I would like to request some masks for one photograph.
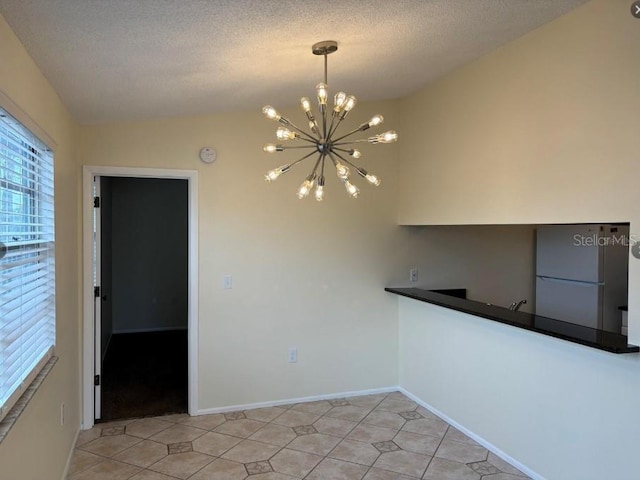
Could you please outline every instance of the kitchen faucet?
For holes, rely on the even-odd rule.
[[[510,305],[508,309],[512,311],[518,311],[522,305],[527,303],[527,299],[523,299],[517,302],[514,302]]]

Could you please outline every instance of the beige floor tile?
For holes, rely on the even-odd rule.
[[[378,450],[370,444],[366,443],[348,440],[343,440],[330,452],[329,457],[363,465],[370,466],[374,463],[380,454]]]
[[[204,430],[180,424],[176,424],[150,437],[149,439],[160,443],[169,444],[193,441],[206,433],[206,430]]]
[[[436,437],[400,431],[393,440],[398,446],[404,450],[432,456],[440,445],[441,439]]]
[[[481,477],[470,468],[463,464],[445,459],[434,457],[423,477],[424,480],[479,480]]]
[[[181,424],[189,426],[206,430],[212,430],[218,426],[225,422],[225,417],[221,414],[211,414],[209,415],[191,416],[179,422]]]
[[[148,438],[172,426],[173,424],[169,422],[153,419],[155,418],[143,418],[135,421],[125,426],[125,432],[129,435],[142,438]]]
[[[326,458],[306,477],[306,480],[361,480],[368,470],[368,467],[346,462],[339,460]]]
[[[397,392],[390,392],[387,396],[387,398],[395,400],[410,401],[411,401],[407,396],[400,392],[396,391]]]
[[[283,446],[287,445],[290,442],[297,436],[291,427],[286,427],[281,425],[267,424],[259,430],[249,437],[249,439],[258,441],[274,445]]]
[[[222,458],[240,463],[249,463],[267,460],[277,453],[280,449],[280,447],[251,440],[244,440],[221,456]]]
[[[432,457],[405,451],[393,451],[395,452],[382,453],[374,465],[375,467],[414,477],[421,477],[425,471]]]
[[[126,435],[117,435],[113,436],[101,437],[89,443],[82,446],[82,449],[89,452],[107,457],[111,457],[142,441],[142,439]]]
[[[81,430],[79,433],[76,445],[77,448],[88,443],[100,437],[101,435],[101,429],[98,427],[94,427],[88,430]]]
[[[364,418],[362,422],[368,424],[389,428],[400,430],[406,421],[405,419],[396,413],[382,410],[376,409]]]
[[[384,400],[387,396],[387,394],[374,394],[376,395],[358,396],[354,397],[350,397],[347,399],[350,404],[370,409],[372,409],[378,406],[380,402]]]
[[[322,456],[316,455],[309,453],[288,449],[283,449],[274,456],[270,461],[271,464],[275,472],[302,478],[310,472],[323,458]]]
[[[482,477],[487,479],[485,480],[521,480],[526,477],[504,473],[500,473],[493,475],[484,477]]]
[[[81,472],[105,460],[105,458],[101,456],[88,452],[81,450],[75,450],[69,469],[69,473],[70,475]]]
[[[188,480],[242,480],[247,479],[248,475],[244,465],[234,462],[222,459],[216,459]]]
[[[261,408],[244,411],[246,418],[263,422],[269,422],[281,415],[287,411],[287,409],[278,407],[269,407],[265,408]]]
[[[240,419],[238,420],[228,421],[219,426],[214,429],[215,432],[234,436],[242,438],[247,438],[264,426],[266,423],[248,419]]]
[[[144,468],[146,468],[156,462],[168,455],[167,445],[147,440],[143,440],[143,441],[116,455],[113,459],[126,463],[132,464]]]
[[[328,454],[340,441],[339,438],[323,434],[317,433],[307,435],[299,436],[288,445],[288,448],[324,456]]]
[[[293,410],[288,410],[282,414],[273,420],[272,419],[272,423],[290,427],[305,425],[310,425],[320,418],[320,415],[316,414],[301,412]]]
[[[438,419],[426,418],[422,418],[420,419],[407,421],[402,428],[402,431],[407,431],[412,433],[416,433],[424,435],[429,435],[441,438],[445,435],[449,426],[446,422]]]
[[[160,473],[148,470],[144,470],[130,478],[129,480],[175,480],[175,477],[171,477]]]
[[[524,476],[526,475],[520,471],[515,467],[505,461],[491,452],[489,452],[487,460],[493,465],[501,471],[508,474]]]
[[[189,415],[186,413],[182,413],[178,414],[174,414],[164,415],[158,416],[153,418],[164,421],[175,423],[180,423],[185,420],[189,418]]]
[[[346,420],[342,420],[335,418],[323,416],[313,424],[313,425],[319,433],[342,437],[346,436],[350,432],[358,425],[358,423]]]
[[[373,426],[375,425],[359,424],[346,438],[346,439],[359,441],[367,443],[374,443],[392,440],[398,432],[397,430],[383,427]]]
[[[148,469],[161,473],[183,479],[189,478],[192,475],[214,460],[213,457],[196,452],[186,452],[167,456],[161,460],[149,467]]]
[[[478,446],[455,442],[450,440],[444,439],[436,452],[435,457],[444,458],[450,460],[466,464],[466,463],[477,462],[486,460],[488,456],[488,452],[484,447]]]
[[[446,439],[458,442],[463,443],[479,446],[479,444],[463,433],[453,427],[450,427],[445,435],[445,439]]]
[[[331,410],[332,406],[328,401],[316,401],[312,402],[300,403],[294,405],[291,409],[292,410],[313,414],[322,415]]]
[[[372,468],[365,476],[363,480],[415,480],[415,477],[409,477],[398,473],[380,469]]]
[[[436,419],[441,420],[438,416],[433,413],[425,408],[421,406],[420,406],[415,411],[419,413],[426,418]]]
[[[416,410],[418,406],[416,403],[407,399],[391,398],[387,398],[378,405],[377,409],[390,411],[397,413]]]
[[[221,434],[214,432],[208,432],[192,442],[193,450],[202,453],[217,457],[220,456],[242,441],[241,438]]]
[[[275,472],[266,473],[254,475],[250,476],[250,480],[300,480],[299,477],[294,477],[287,475],[282,474]]]
[[[140,468],[135,466],[108,459],[82,472],[71,476],[68,480],[124,480],[128,479],[135,474],[140,471]]]
[[[334,418],[356,422],[360,422],[371,412],[370,408],[363,407],[352,405],[348,405],[344,406],[340,406],[334,407],[324,415]]]

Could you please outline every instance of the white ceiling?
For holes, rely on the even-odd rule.
[[[339,51],[329,56],[329,88],[355,93],[359,100],[398,98],[416,91],[429,82],[477,58],[586,2],[587,0],[230,0],[0,0],[0,11],[77,121],[86,124],[251,109],[259,110],[266,102],[280,108],[294,105],[301,96],[312,96],[323,75],[323,58],[311,54],[311,45],[319,40],[338,40]]]

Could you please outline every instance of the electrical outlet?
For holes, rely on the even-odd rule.
[[[223,277],[223,281],[222,283],[223,289],[232,289],[233,287],[233,280],[231,275],[226,275],[224,276]]]
[[[410,281],[413,282],[417,282],[418,278],[418,271],[417,267],[414,267],[410,269]]]
[[[63,403],[61,403],[60,414],[60,425],[63,426],[64,426],[65,420],[65,404]]]
[[[292,347],[288,349],[288,363],[297,363],[297,348],[293,347]]]

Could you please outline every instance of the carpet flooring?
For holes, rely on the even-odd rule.
[[[187,412],[188,371],[188,343],[186,330],[123,334],[114,334],[111,339],[103,365],[102,378],[102,409],[101,422],[123,419]]]

